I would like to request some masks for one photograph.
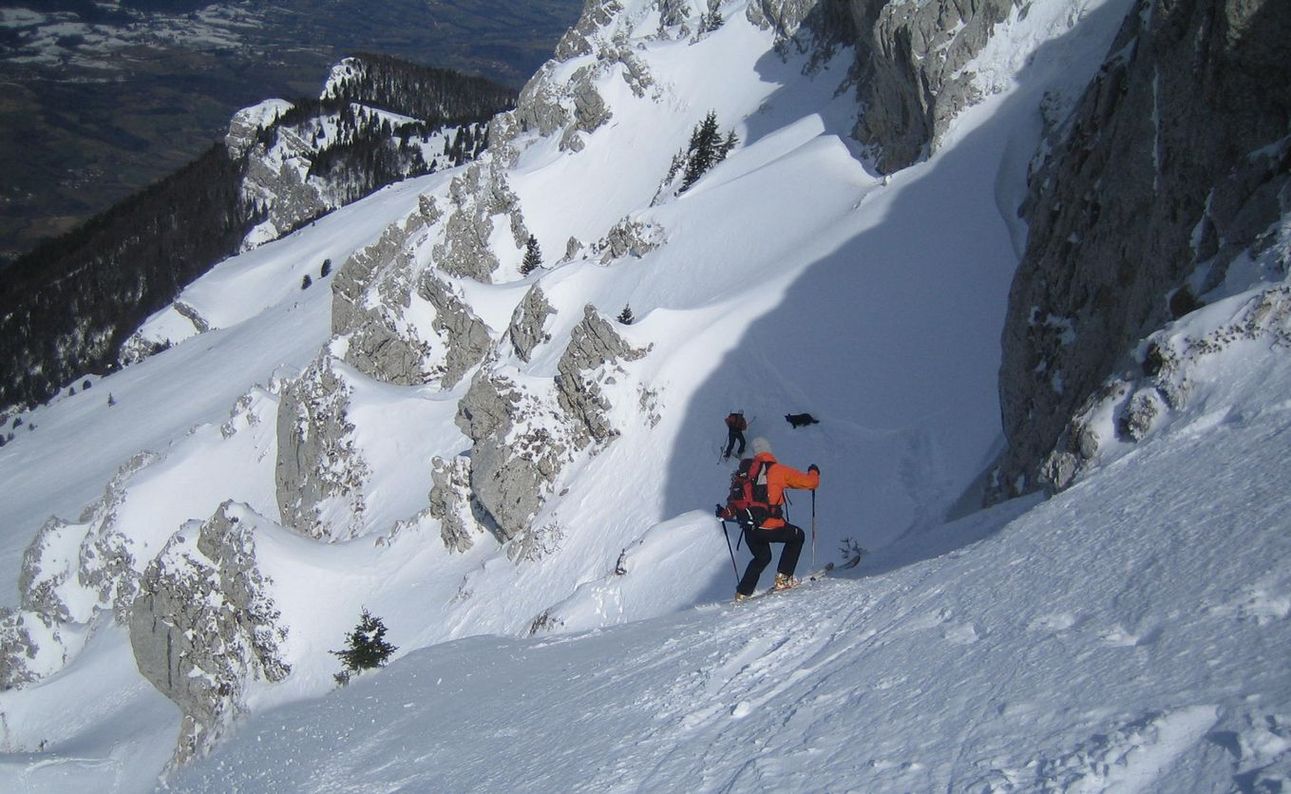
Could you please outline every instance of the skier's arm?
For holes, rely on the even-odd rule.
[[[806,473],[793,468],[779,464],[783,474],[785,488],[816,490],[819,484],[819,469],[812,468]]]

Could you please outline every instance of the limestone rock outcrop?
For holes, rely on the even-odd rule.
[[[1030,230],[1025,254],[1012,286],[1004,331],[1000,391],[1007,447],[996,473],[993,499],[1066,482],[1071,478],[1041,472],[1053,450],[1078,456],[1080,446],[1070,428],[1073,418],[1110,379],[1139,368],[1130,353],[1145,336],[1204,302],[1206,294],[1226,279],[1233,261],[1257,259],[1277,238],[1277,229],[1291,202],[1291,5],[1269,0],[1233,4],[1214,0],[1172,0],[1140,4],[1127,18],[1106,62],[1070,117],[1054,132],[1047,159],[1030,175],[1030,191],[1024,209]],[[1151,403],[1141,397],[1134,415],[1144,417]]]
[[[324,353],[295,380],[284,385],[280,398],[277,422],[278,455],[276,465],[277,498],[282,524],[308,537],[326,541],[349,540],[363,533],[366,507],[364,490],[370,471],[354,439],[355,427],[348,418],[352,387],[337,370],[332,358]]]
[[[226,501],[205,523],[192,522],[172,539],[145,571],[130,619],[130,640],[140,674],[181,708],[182,718],[179,740],[172,762],[179,765],[208,750],[243,708],[246,685],[252,680],[281,681],[291,672],[279,649],[287,633],[269,590],[270,582],[259,570],[256,559],[255,515],[249,508]]]
[[[477,505],[481,508],[491,531],[504,543],[531,530],[531,521],[545,500],[556,477],[577,452],[595,443],[606,443],[618,434],[609,415],[611,404],[604,389],[615,384],[621,362],[643,357],[647,351],[632,348],[590,305],[573,331],[553,382],[527,379],[523,385],[514,378],[486,368],[479,371],[458,407],[457,424],[473,443],[470,459],[470,485]]]

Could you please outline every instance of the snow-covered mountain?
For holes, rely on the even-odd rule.
[[[1287,202],[1215,280],[1195,288],[1197,307],[1127,342],[1122,358],[1153,363],[1139,373],[1115,372],[1070,418],[1087,440],[1052,499],[1033,494],[980,509],[988,490],[1001,495],[1001,369],[1016,273],[1030,272],[1035,185],[1027,176],[1060,174],[1082,127],[1070,123],[1133,50],[1124,32],[1216,5],[1040,0],[1027,4],[593,0],[510,112],[491,121],[489,148],[475,164],[402,182],[221,264],[179,298],[204,325],[169,337],[178,308],[157,315],[143,329],[173,346],[23,418],[41,431],[0,448],[0,591],[19,596],[0,626],[1,775],[27,790],[77,790],[108,777],[114,791],[179,790],[810,790],[909,791],[1276,790],[1291,783],[1286,428],[1291,427]],[[733,606],[733,560],[710,506],[726,494],[723,415],[741,408],[786,464],[821,467],[821,490],[795,497],[789,515],[813,535],[806,568],[867,547],[861,565],[794,594]],[[336,691],[337,651],[364,610],[381,617],[397,650],[389,665]],[[1085,344],[1075,321],[1037,305],[1028,319],[1062,346]],[[1254,157],[1285,162],[1288,138],[1266,141]],[[1283,24],[1256,4],[1225,19]],[[716,151],[695,146],[710,114],[720,133]],[[810,411],[820,423],[793,430],[782,415]],[[1057,369],[1039,379],[1061,393]]]

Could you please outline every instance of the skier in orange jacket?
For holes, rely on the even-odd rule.
[[[819,484],[819,468],[814,464],[809,466],[806,473],[777,462],[766,438],[758,437],[751,442],[755,462],[761,461],[757,487],[765,483],[767,508],[765,517],[754,511],[755,520],[744,520],[741,524],[748,547],[753,556],[737,586],[736,601],[742,600],[753,594],[761,574],[772,559],[770,543],[784,543],[777,568],[775,590],[787,589],[797,584],[794,574],[805,539],[805,534],[802,529],[787,522],[783,516],[784,493],[785,489],[802,489],[815,490]]]

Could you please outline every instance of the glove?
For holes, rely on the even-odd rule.
[[[809,473],[814,472],[818,474],[820,471],[817,465],[813,463],[813,464],[809,465],[808,470]]]
[[[724,508],[721,504],[717,504],[715,510],[715,516],[719,518],[719,519],[723,517]]]

